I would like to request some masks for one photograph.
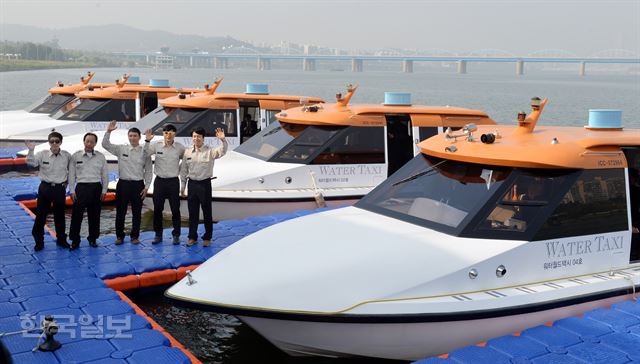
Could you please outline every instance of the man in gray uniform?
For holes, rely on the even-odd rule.
[[[176,127],[170,124],[166,124],[163,128],[164,141],[161,143],[150,143],[154,136],[151,129],[145,130],[145,145],[144,150],[146,154],[150,156],[155,154],[154,171],[155,175],[153,195],[154,216],[153,221],[155,236],[153,244],[162,242],[163,226],[163,221],[162,217],[165,200],[168,199],[171,208],[173,229],[172,234],[174,244],[180,244],[180,198],[179,194],[180,182],[178,177],[180,161],[184,155],[185,147],[181,144],[175,141]]]
[[[106,159],[102,153],[94,150],[98,140],[97,134],[87,132],[84,136],[84,149],[72,154],[69,171],[69,188],[74,202],[71,220],[69,236],[72,242],[71,250],[78,249],[80,242],[80,230],[85,210],[87,210],[89,231],[88,239],[90,247],[98,247],[96,240],[99,236],[101,204],[107,191],[108,183],[108,175]]]
[[[110,142],[110,138],[111,132],[117,128],[117,123],[114,119],[108,126],[102,142],[103,147],[118,158],[119,179],[116,188],[116,219],[115,223],[116,235],[115,245],[119,245],[123,243],[125,235],[124,232],[124,221],[128,205],[131,204],[132,214],[132,227],[130,235],[132,244],[139,244],[139,238],[141,218],[142,202],[150,185],[152,177],[152,164],[150,156],[145,154],[142,146],[139,144],[141,136],[140,130],[134,127],[128,130],[128,138],[130,145],[115,145]]]
[[[53,132],[48,135],[48,141],[50,146],[49,150],[44,150],[34,154],[35,143],[25,142],[29,150],[26,160],[27,164],[32,167],[39,167],[39,175],[41,182],[38,191],[36,215],[32,230],[32,234],[34,238],[35,244],[34,251],[41,251],[44,247],[44,227],[46,222],[46,218],[53,204],[53,209],[54,221],[57,240],[57,245],[65,248],[69,248],[66,237],[65,228],[65,217],[64,212],[65,208],[66,188],[68,177],[69,164],[71,157],[70,153],[60,149],[63,137],[59,132]]]
[[[212,216],[212,194],[211,181],[215,159],[220,158],[225,155],[228,147],[224,132],[221,128],[216,128],[216,136],[223,144],[219,147],[214,149],[204,144],[205,130],[201,127],[193,130],[192,134],[193,146],[185,151],[183,161],[180,168],[181,190],[181,195],[184,196],[188,181],[189,239],[186,246],[191,246],[197,243],[197,230],[199,219],[199,212],[202,208],[204,222],[205,232],[202,237],[203,241],[203,246],[209,246],[213,231]]]

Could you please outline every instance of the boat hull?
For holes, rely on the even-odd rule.
[[[483,319],[439,322],[383,323],[350,323],[282,320],[260,317],[237,316],[244,322],[280,349],[292,356],[350,357],[357,356],[404,360],[417,360],[449,352],[465,346],[477,344],[493,338],[514,333],[532,327],[583,313],[593,309],[605,307],[617,302],[632,298],[632,295],[622,295],[604,299],[536,312]]]
[[[321,207],[316,203],[315,199],[293,199],[291,200],[248,200],[220,201],[214,200],[212,203],[212,217],[213,221],[220,221],[234,219],[242,219],[253,216],[260,216],[304,210],[312,210]],[[359,197],[350,196],[342,198],[334,198],[325,200],[327,207],[335,207],[352,205],[359,200]],[[189,216],[187,198],[182,198],[180,204],[181,219],[188,220]],[[165,201],[165,205],[162,214],[170,218],[171,212],[168,201]],[[148,197],[143,201],[146,208],[153,209],[153,202],[152,197]],[[200,217],[202,220],[202,215],[200,212]]]

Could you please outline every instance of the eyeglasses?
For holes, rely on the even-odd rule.
[[[48,141],[50,145],[51,144],[60,144],[61,142],[61,140],[57,139],[52,139]]]

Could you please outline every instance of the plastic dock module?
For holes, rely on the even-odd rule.
[[[559,320],[551,324],[538,326],[525,330],[518,335],[508,335],[490,340],[483,346],[469,346],[438,357],[421,360],[416,362],[422,364],[442,363],[451,364],[472,363],[476,364],[519,363],[544,364],[559,363],[565,364],[604,363],[627,363],[640,362],[640,302],[630,300],[615,304],[608,309],[598,309],[587,312],[581,317],[571,317]]]
[[[18,152],[25,149],[24,147],[18,147],[14,148],[6,148],[0,149],[0,170],[8,170],[12,169],[16,167],[23,166],[26,164],[26,158],[17,156]]]
[[[41,181],[38,177],[20,177],[22,178],[4,179],[0,179],[0,193],[8,195],[16,201],[20,201],[27,207],[32,209],[36,207],[38,189]],[[107,192],[104,202],[115,202],[115,192]],[[72,201],[67,187],[67,197],[65,202],[68,207],[72,206]],[[113,181],[118,178],[118,174],[112,171],[109,175],[109,181]]]
[[[143,232],[140,237],[141,243],[133,246],[128,239],[121,245],[115,245],[115,236],[104,236],[99,239],[99,248],[91,248],[84,239],[79,249],[71,251],[57,247],[55,243],[55,233],[48,227],[49,234],[45,235],[45,250],[33,252],[34,243],[31,233],[33,214],[20,202],[15,201],[17,190],[25,196],[37,189],[38,179],[20,178],[11,180],[0,180],[0,283],[0,333],[40,328],[45,315],[52,315],[60,328],[55,338],[63,347],[53,352],[32,351],[38,340],[39,332],[7,336],[0,338],[10,352],[15,363],[191,363],[200,361],[119,291],[169,284],[182,279],[188,270],[196,269],[198,265],[243,237],[267,226],[299,216],[320,211],[324,209],[222,222],[214,226],[214,238],[210,247],[177,245],[170,244],[171,229],[164,230],[165,243],[152,245],[153,232]]]

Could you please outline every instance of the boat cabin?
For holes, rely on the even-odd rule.
[[[210,144],[216,144],[217,140],[214,136],[216,128],[223,128],[231,150],[267,127],[276,120],[275,115],[282,110],[310,103],[316,104],[324,102],[322,99],[314,97],[286,95],[269,95],[268,85],[256,84],[247,84],[245,93],[219,93],[215,92],[221,80],[217,80],[212,87],[206,86],[204,92],[188,94],[183,94],[160,101],[161,106],[149,114],[135,126],[141,130],[152,129],[156,135],[162,135],[162,129],[167,124],[172,124],[177,128],[176,139],[185,145],[191,145],[191,133],[194,128],[203,127],[208,133],[205,143]]]
[[[485,124],[496,124],[485,112],[455,107],[421,106],[411,104],[410,94],[402,93],[385,93],[385,104],[359,104],[349,105],[349,101],[357,88],[349,86],[346,96],[337,95],[337,103],[305,106],[285,111],[277,115],[278,123],[273,123],[255,137],[241,147],[236,151],[268,162],[295,163],[312,165],[379,164],[387,164],[386,176],[392,174],[418,153],[417,143],[421,140],[442,132],[447,128],[457,129],[468,123]]]
[[[418,145],[422,153],[359,202],[356,206],[447,234],[461,237],[528,241],[573,240],[571,245],[548,244],[550,261],[566,261],[560,258],[592,250],[625,250],[624,257],[616,255],[619,265],[640,261],[640,244],[638,230],[640,226],[640,129],[622,129],[619,110],[590,110],[589,127],[535,127],[538,116],[544,106],[543,102],[534,108],[531,117],[522,118],[518,126],[467,126],[459,131],[431,138]],[[583,236],[596,236],[596,240],[578,241]],[[618,233],[606,242],[602,234]],[[632,241],[631,248],[622,241]],[[569,260],[572,265],[580,261]]]
[[[111,120],[132,123],[146,115],[158,107],[158,101],[170,97],[183,93],[189,93],[203,91],[198,89],[184,89],[171,87],[168,80],[151,79],[148,85],[140,84],[139,77],[125,75],[122,80],[116,80],[116,85],[111,87],[89,87],[77,94],[78,100],[73,103],[72,107],[56,112],[53,117],[62,120],[85,121],[100,121],[107,122]],[[96,126],[96,130],[100,130],[100,127]]]
[[[92,72],[88,72],[87,75],[80,78],[80,83],[76,84],[70,84],[66,85],[60,81],[57,82],[55,87],[50,88],[47,95],[26,108],[26,111],[30,113],[36,113],[52,115],[60,110],[65,112],[71,109],[73,104],[72,101],[76,100],[76,93],[86,89],[91,85],[94,87],[107,87],[115,85],[113,84],[89,84],[94,75]]]

